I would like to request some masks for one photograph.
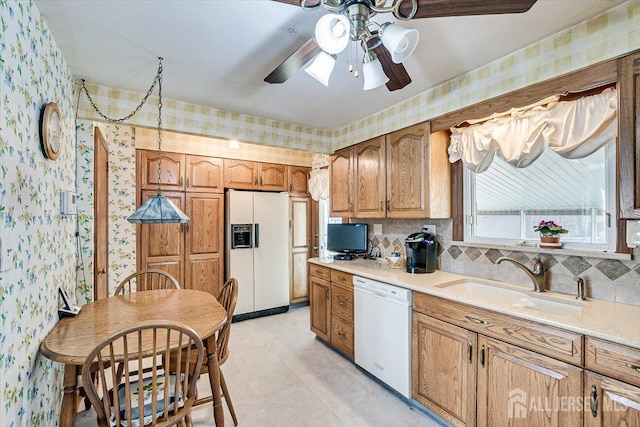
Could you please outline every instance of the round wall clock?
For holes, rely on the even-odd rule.
[[[50,102],[45,106],[41,122],[41,139],[44,153],[46,157],[52,160],[57,159],[61,151],[63,138],[62,119],[60,110],[55,102]]]

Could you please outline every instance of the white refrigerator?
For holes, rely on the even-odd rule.
[[[270,314],[287,311],[289,304],[289,200],[288,193],[260,192],[228,190],[225,199],[226,250],[225,257],[225,276],[238,279],[238,298],[234,316],[246,314],[238,318],[247,318],[262,314]]]

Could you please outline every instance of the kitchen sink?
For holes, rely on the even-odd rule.
[[[447,291],[453,295],[463,297],[475,301],[480,301],[500,304],[557,316],[568,316],[577,313],[584,307],[585,303],[549,292],[541,293],[536,293],[524,290],[504,284],[496,283],[491,283],[470,279],[463,279],[436,285],[434,286]]]

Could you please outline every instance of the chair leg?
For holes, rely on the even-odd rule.
[[[224,398],[226,402],[232,417],[235,426],[239,425],[238,424],[237,418],[231,400],[225,379],[221,369],[220,372],[220,382]]]

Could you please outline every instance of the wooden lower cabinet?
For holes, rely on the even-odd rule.
[[[330,341],[331,325],[331,298],[330,293],[331,287],[330,282],[314,276],[310,276],[309,284],[310,292],[310,320],[311,330],[319,337],[326,341]]]
[[[310,273],[309,283],[310,293],[310,317],[311,329],[316,335],[329,343],[350,357],[354,358],[354,316],[353,312],[354,302],[354,297],[352,279],[353,275],[310,263],[309,269]]]
[[[584,385],[584,404],[585,408],[584,419],[584,427],[640,426],[640,388],[602,375],[586,371]]]
[[[412,356],[412,395],[416,400],[454,426],[529,426],[580,427],[583,422],[583,412],[580,405],[583,385],[583,368],[556,358],[555,354],[569,358],[560,352],[540,346],[539,353],[507,341],[511,338],[504,332],[510,331],[514,342],[529,343],[521,335],[545,337],[551,342],[558,336],[555,345],[565,349],[574,339],[581,344],[582,338],[563,339],[562,330],[554,330],[552,335],[545,326],[529,322],[528,328],[521,329],[517,318],[509,319],[503,315],[492,317],[489,312],[472,307],[426,295],[414,293]],[[458,320],[457,309],[464,309],[467,318],[477,320],[471,326],[448,323]],[[490,337],[484,334],[497,333],[500,339]]]
[[[580,403],[583,369],[522,348],[480,335],[478,341],[477,406],[477,426],[554,426],[581,427],[583,412]]]
[[[463,328],[414,312],[412,330],[412,395],[419,402],[445,420],[455,426],[473,426],[475,422],[476,374],[476,349],[477,335]]]

